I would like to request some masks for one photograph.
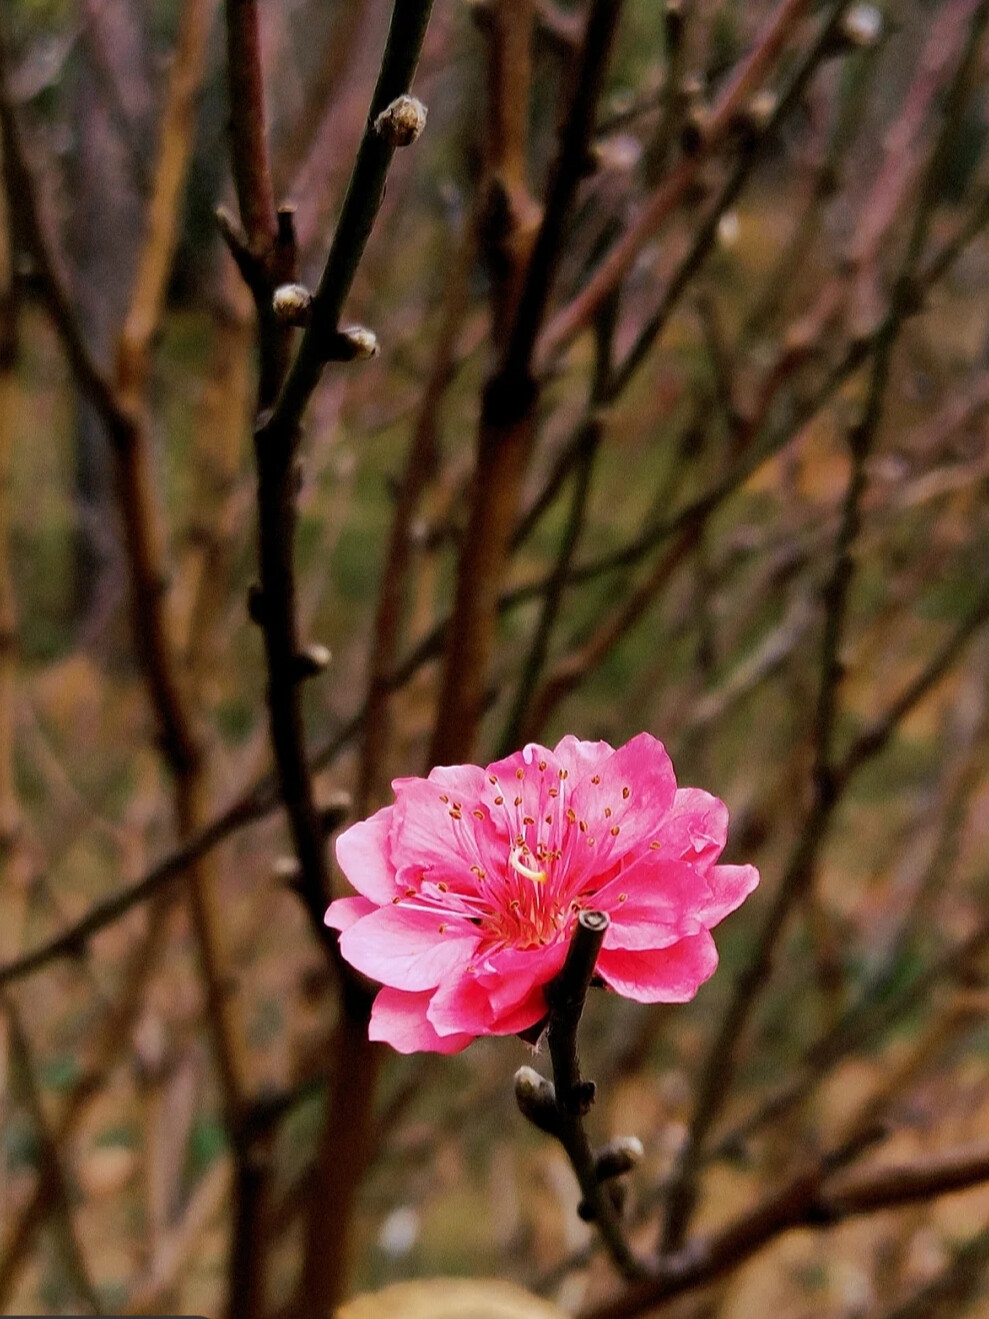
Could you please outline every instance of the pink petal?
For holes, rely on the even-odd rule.
[[[438,988],[432,998],[427,1014],[430,1022],[440,1036],[445,1038],[448,1034],[468,1032],[473,1035],[504,1035],[518,1033],[539,1021],[546,1014],[546,1005],[541,985],[529,989],[521,1001],[499,1012],[494,1011],[489,993],[476,977],[468,976],[451,984],[446,984]]]
[[[426,1011],[431,996],[429,992],[411,993],[384,987],[374,1000],[369,1027],[369,1039],[388,1043],[399,1052],[406,1054],[421,1051],[427,1051],[448,1054],[459,1052],[472,1042],[474,1036],[467,1034],[452,1034],[440,1037],[428,1021]]]
[[[619,874],[596,893],[591,900],[595,907],[608,912],[612,922],[605,936],[604,947],[634,949],[664,948],[682,938],[716,922],[705,917],[713,901],[712,889],[705,874],[698,868],[685,862],[664,860],[660,854],[650,850],[620,870]]]
[[[567,770],[570,778],[574,785],[584,777],[592,775],[614,752],[614,748],[605,741],[582,741],[572,735],[566,735],[556,746],[553,753],[560,765]]]
[[[334,901],[327,910],[324,917],[324,922],[328,927],[342,931],[348,929],[360,919],[378,909],[373,902],[362,896],[341,898]]]
[[[674,803],[676,783],[672,765],[663,745],[649,734],[643,732],[605,759],[575,786],[570,798],[570,808],[578,821],[567,830],[564,856],[570,875],[582,880],[605,871],[609,865],[631,852],[641,850],[660,836],[660,826]]]
[[[390,861],[389,833],[394,814],[394,806],[386,806],[368,819],[354,824],[340,834],[336,842],[336,858],[341,869],[353,888],[380,906],[390,902],[396,893],[395,870]]]
[[[694,997],[700,985],[714,973],[718,963],[717,951],[712,937],[706,929],[663,949],[647,951],[602,948],[597,964],[597,971],[610,987],[623,996],[644,1003],[666,1002],[671,1003],[686,1002]]]
[[[436,988],[447,976],[461,974],[473,955],[479,939],[470,924],[457,918],[449,918],[440,913],[391,905],[375,910],[345,930],[340,939],[340,950],[346,961],[367,976],[391,987],[408,991],[419,991]]]
[[[503,862],[508,850],[507,836],[498,822],[492,821],[489,807],[481,801],[488,783],[484,771],[476,765],[434,768],[428,779],[414,778],[396,780],[393,785],[397,795],[391,835],[391,857],[399,877],[399,887],[417,886],[424,873],[433,881],[442,880],[461,889],[477,888],[471,866],[487,870]]]
[[[727,839],[729,816],[727,807],[721,800],[701,789],[687,788],[676,790],[674,802],[657,835],[661,845],[660,856],[689,861],[704,866],[714,862],[723,850]]]
[[[542,947],[530,949],[503,948],[483,961],[477,969],[477,980],[486,987],[496,1017],[503,1016],[528,998],[533,989],[540,989],[549,983],[561,969],[565,960],[569,941],[562,937]]]
[[[711,891],[711,897],[701,912],[702,921],[709,928],[721,921],[728,914],[738,908],[745,899],[758,885],[760,877],[757,868],[751,865],[720,865],[712,867],[707,876]]]
[[[567,940],[561,938],[554,943],[538,949],[501,948],[475,963],[473,971],[460,977],[452,977],[436,989],[429,1010],[429,1018],[440,1035],[452,1031],[470,1031],[476,1035],[516,1033],[535,1023],[545,1014],[546,1007],[543,989],[561,969],[567,950]]]

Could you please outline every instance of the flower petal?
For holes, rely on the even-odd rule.
[[[503,862],[508,850],[507,835],[482,801],[487,781],[483,770],[475,765],[434,768],[428,779],[412,778],[395,780],[396,804],[391,836],[391,857],[399,878],[399,888],[417,887],[426,873],[431,881],[443,880],[460,890],[474,891],[477,883],[471,868],[476,866],[486,871]]]
[[[604,940],[604,947],[633,949],[664,948],[683,937],[715,923],[716,918],[707,918],[715,898],[708,878],[699,868],[686,862],[665,860],[659,853],[648,851],[626,866],[591,898],[593,905],[609,914],[611,923]]]
[[[386,806],[368,819],[354,824],[340,834],[337,839],[335,851],[338,864],[352,887],[379,906],[389,903],[396,894],[395,870],[390,861],[389,834],[394,815],[394,806]]]
[[[487,988],[474,977],[465,977],[453,983],[443,985],[433,994],[427,1014],[430,1022],[441,1037],[458,1032],[469,1032],[475,1036],[485,1034],[504,1035],[517,1033],[533,1025],[546,1014],[547,1008],[541,984],[529,988],[518,1002],[499,1011],[494,1008]]]
[[[419,910],[397,905],[390,905],[371,912],[344,931],[340,940],[341,954],[352,966],[371,978],[391,987],[408,991],[419,991],[436,988],[448,976],[462,973],[477,947],[478,937],[470,923],[455,918],[445,919],[442,913]]]
[[[431,996],[430,992],[410,993],[384,987],[378,994],[373,1005],[369,1028],[369,1039],[387,1043],[399,1052],[406,1054],[421,1051],[426,1051],[450,1054],[464,1050],[476,1037],[464,1033],[439,1036],[428,1020],[426,1012]]]
[[[565,835],[564,856],[571,891],[587,882],[590,877],[603,874],[613,863],[631,852],[641,851],[660,836],[661,824],[675,802],[676,783],[673,767],[662,743],[646,732],[631,740],[601,762],[573,788],[569,801],[570,823]]]
[[[677,1003],[692,1000],[701,984],[713,974],[718,964],[718,954],[712,937],[707,930],[702,930],[664,949],[636,951],[602,948],[595,969],[610,987],[623,996],[645,1003]]]
[[[561,766],[566,769],[574,785],[584,777],[592,775],[614,752],[614,748],[606,741],[583,741],[572,735],[565,735],[554,749],[553,754]]]
[[[703,790],[695,788],[685,788],[676,790],[673,804],[657,835],[660,856],[687,861],[703,866],[713,863],[723,851],[727,838],[729,818],[728,810],[724,802]]]
[[[751,865],[720,865],[712,867],[707,876],[711,891],[711,897],[701,914],[704,924],[710,928],[740,906],[745,899],[758,885],[760,878],[758,869]]]
[[[348,929],[360,919],[378,909],[373,902],[362,896],[340,898],[334,901],[327,910],[324,917],[324,922],[328,927],[342,931]]]

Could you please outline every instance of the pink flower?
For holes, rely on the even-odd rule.
[[[384,986],[375,1000],[369,1034],[401,1051],[457,1052],[481,1035],[517,1033],[537,1023],[546,1013],[544,990],[563,964],[576,915],[582,908],[606,911],[612,919],[597,961],[597,973],[615,992],[642,1002],[685,1002],[716,969],[718,955],[709,929],[738,906],[759,882],[755,867],[715,865],[725,845],[729,812],[721,801],[700,789],[678,789],[670,760],[660,742],[644,732],[620,748],[567,736],[551,751],[536,744],[486,768],[469,765],[436,768],[426,777],[395,780],[395,803],[341,833],[335,848],[340,867],[360,896],[337,899],[326,913],[327,924],[341,931],[340,952],[352,966]]]

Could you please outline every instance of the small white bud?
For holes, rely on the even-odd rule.
[[[326,669],[332,658],[330,650],[324,645],[319,643],[312,643],[296,655],[295,660],[297,678],[304,679],[315,677]]]
[[[273,868],[273,875],[277,882],[286,885],[291,885],[296,882],[301,872],[298,860],[293,856],[286,855],[276,859]]]
[[[293,326],[304,326],[308,324],[311,316],[312,294],[305,286],[297,283],[280,285],[274,292],[272,302],[274,313],[280,322]]]
[[[426,123],[427,113],[426,107],[415,96],[403,95],[396,98],[377,117],[374,122],[374,130],[389,146],[396,148],[408,146],[415,142],[421,134]]]
[[[379,344],[376,336],[371,330],[361,326],[350,326],[342,329],[332,336],[327,353],[327,360],[346,362],[368,360],[379,355]]]
[[[841,32],[846,41],[856,47],[863,49],[873,47],[879,40],[883,26],[883,17],[881,12],[876,6],[869,4],[858,4],[851,7],[845,14],[841,21]]]

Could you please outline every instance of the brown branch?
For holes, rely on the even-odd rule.
[[[685,290],[706,262],[716,242],[721,219],[738,198],[755,169],[775,140],[780,128],[799,105],[810,80],[830,50],[835,31],[848,4],[839,2],[832,5],[814,40],[800,60],[767,121],[747,144],[722,187],[693,234],[690,247],[664,289],[657,307],[638,332],[612,380],[610,396],[614,397],[623,391],[644,361],[668,322]]]
[[[606,913],[585,910],[577,917],[563,969],[547,989],[548,1020],[547,1033],[554,1078],[552,1085],[528,1067],[516,1073],[516,1099],[524,1116],[560,1141],[573,1168],[583,1195],[582,1212],[593,1221],[615,1266],[627,1280],[642,1278],[646,1267],[637,1260],[626,1237],[616,1199],[603,1166],[602,1151],[593,1151],[583,1122],[595,1099],[595,1085],[581,1076],[577,1047],[577,1034],[600,948],[610,922]],[[632,1162],[627,1162],[621,1171],[628,1171]]]
[[[696,1198],[701,1146],[729,1092],[737,1048],[752,1009],[771,973],[774,953],[791,911],[813,881],[819,849],[848,779],[844,769],[862,764],[862,754],[838,768],[834,754],[839,688],[843,675],[840,653],[846,622],[849,589],[853,571],[852,549],[858,537],[866,475],[865,464],[881,420],[894,347],[912,301],[911,284],[918,266],[935,197],[934,183],[944,150],[952,139],[957,119],[948,117],[932,154],[888,314],[877,340],[863,414],[848,435],[851,467],[830,575],[824,591],[825,618],[820,665],[820,678],[813,727],[812,801],[802,831],[762,927],[754,953],[736,987],[720,1027],[702,1065],[689,1132],[669,1189],[663,1236],[663,1249],[674,1251],[683,1241]],[[977,12],[953,82],[952,93],[966,86],[989,9],[984,4]],[[866,755],[876,754],[895,727],[874,729],[877,739],[861,746]]]
[[[952,1150],[906,1163],[877,1169],[828,1175],[828,1158],[790,1180],[784,1187],[710,1237],[693,1240],[679,1252],[662,1263],[652,1279],[630,1286],[616,1298],[584,1309],[579,1319],[634,1319],[670,1299],[718,1279],[783,1234],[796,1228],[827,1229],[847,1219],[920,1203],[989,1181],[989,1146],[982,1144]]]
[[[395,509],[382,575],[372,641],[369,684],[364,706],[363,741],[354,815],[364,817],[381,788],[388,740],[388,699],[392,686],[390,679],[397,660],[407,576],[412,547],[412,526],[423,493],[434,472],[437,460],[439,410],[451,375],[457,333],[468,305],[468,285],[476,247],[476,225],[468,218],[448,274],[441,324],[432,365],[419,405]]]
[[[597,268],[589,283],[554,317],[541,336],[538,355],[540,363],[548,363],[558,355],[580,331],[588,327],[601,306],[623,280],[641,250],[663,223],[683,202],[693,187],[703,164],[722,144],[749,98],[769,73],[778,55],[789,40],[810,8],[808,0],[782,0],[746,61],[740,66],[713,109],[698,152],[682,160],[672,174],[660,185],[634,222]]]
[[[92,1314],[102,1314],[102,1307],[85,1258],[74,1223],[72,1192],[67,1172],[63,1165],[61,1147],[46,1118],[34,1063],[20,1016],[13,1002],[8,998],[0,1007],[7,1020],[12,1058],[17,1082],[22,1090],[39,1146],[39,1183],[57,1214],[64,1257],[76,1295],[85,1302]]]
[[[435,728],[429,755],[432,763],[449,763],[469,756],[484,709],[488,669],[495,636],[498,591],[508,555],[524,473],[534,442],[538,391],[531,374],[532,354],[553,282],[565,224],[586,166],[588,147],[596,107],[621,6],[621,0],[594,0],[587,20],[575,86],[550,181],[544,213],[527,268],[512,326],[501,348],[499,365],[485,386],[469,517],[459,563],[452,620],[449,629]]]
[[[921,1287],[910,1297],[891,1308],[884,1309],[878,1319],[931,1319],[935,1314],[944,1319],[952,1312],[943,1308],[946,1303],[964,1306],[983,1285],[986,1267],[989,1262],[989,1229],[984,1229],[964,1243],[947,1266],[933,1279]]]

